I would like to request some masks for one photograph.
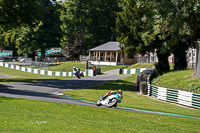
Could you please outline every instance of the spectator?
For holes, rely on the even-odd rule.
[[[96,68],[95,64],[93,68],[94,72],[94,75],[96,75]]]

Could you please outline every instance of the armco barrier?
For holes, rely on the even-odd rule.
[[[150,69],[148,68],[138,68],[134,69],[122,69],[122,74],[138,74],[143,71],[146,70]]]
[[[174,103],[187,106],[190,107],[191,107],[195,108],[200,109],[200,94],[188,92],[186,91],[172,89],[160,87],[158,87],[154,85],[148,83],[148,88],[147,95],[150,96],[154,97],[154,98],[168,102]]]
[[[73,72],[63,72],[53,71],[43,70],[31,68],[21,67],[23,66],[14,65],[2,62],[0,62],[0,66],[1,66],[13,69],[22,71],[31,73],[44,75],[53,76],[61,76],[68,77],[73,76]],[[92,76],[90,77],[94,76],[94,71],[92,70],[87,69],[85,70],[87,71],[83,72],[85,76]]]

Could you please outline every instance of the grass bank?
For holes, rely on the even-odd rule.
[[[70,95],[75,98],[91,101],[96,102],[99,98],[100,94],[105,94],[110,91],[115,91],[119,89],[122,89],[123,91],[123,95],[124,97],[121,104],[119,104],[119,106],[135,108],[139,109],[152,110],[150,111],[164,112],[178,114],[195,116],[200,117],[200,113],[199,110],[190,109],[182,107],[177,106],[172,104],[159,101],[153,99],[146,96],[144,96],[140,94],[138,94],[133,91],[135,86],[133,85],[133,81],[135,81],[137,76],[138,75],[133,75],[133,76],[122,79],[115,81],[99,85],[90,88],[84,89],[75,90],[63,92],[65,94]]]
[[[61,63],[54,66],[50,66],[49,69],[50,71],[54,71],[67,72],[72,72],[73,67],[76,66],[74,67],[79,68],[84,71],[86,68],[86,63],[78,62],[63,62],[65,63]],[[110,66],[103,65],[99,66],[101,67],[101,71],[103,72],[115,69],[117,69],[127,66],[127,65]],[[98,65],[95,66],[98,68]]]
[[[194,70],[190,69],[187,70],[179,71],[175,71],[167,73],[154,79],[153,78],[152,84],[163,87],[175,89],[184,90],[192,92],[200,93],[200,79],[194,75]]]
[[[85,70],[86,68],[86,63],[78,62],[63,62],[65,63],[60,63],[56,65],[57,64],[51,64],[56,66],[50,66],[49,69],[51,71],[56,71],[67,72],[71,72],[74,66],[81,69],[81,70]],[[127,69],[140,68],[155,68],[155,67],[154,63],[137,63],[133,65],[121,65],[113,66],[101,65],[100,68],[101,66],[101,71],[103,72],[115,69],[123,68]],[[170,64],[170,69],[173,69],[173,64]],[[98,67],[98,65],[95,66]]]
[[[42,132],[55,133],[67,132],[86,133],[90,132],[93,133],[100,133],[104,132],[115,133],[115,132],[122,133],[126,133],[130,132],[135,133],[145,133],[149,132],[156,133],[169,133],[173,132],[182,133],[196,133],[200,132],[200,121],[195,119],[174,117],[158,115],[151,114],[135,113],[121,110],[117,110],[102,108],[82,106],[73,105],[64,103],[55,103],[51,102],[35,101],[23,99],[8,98],[0,97],[0,111],[1,109],[0,118],[0,133],[13,133],[17,132],[24,133],[44,133]]]
[[[155,67],[154,63],[137,63],[135,64],[130,66],[125,69],[141,68],[155,68]]]
[[[64,77],[48,76],[44,75],[36,74],[25,72],[20,71],[8,68],[2,67],[0,67],[0,74],[10,76],[12,76],[8,78],[4,77],[0,77],[0,82],[24,82],[29,81],[44,80],[60,79],[72,78],[70,77]]]
[[[141,68],[155,68],[155,63],[137,63],[135,64],[130,66],[125,69]],[[169,66],[170,64],[170,70],[173,70],[174,66],[175,65],[170,63]]]

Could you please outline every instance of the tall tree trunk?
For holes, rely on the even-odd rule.
[[[36,54],[35,49],[32,49],[32,55],[31,53],[32,61],[35,61],[35,56]]]
[[[185,70],[187,67],[186,51],[188,48],[188,47],[185,43],[183,44],[182,44],[177,48],[174,50],[173,49],[174,59],[175,59],[174,62],[174,70]]]
[[[200,41],[197,41],[196,46],[197,44],[196,50],[197,48],[196,56],[195,69],[195,73],[199,78],[200,76]]]
[[[40,61],[44,61],[45,57],[45,48],[43,46],[41,49],[41,56]]]
[[[162,53],[160,50],[157,50],[158,63],[156,65],[156,72],[158,75],[162,75],[164,73],[169,72],[170,69],[169,65],[168,56],[170,55],[169,52]]]

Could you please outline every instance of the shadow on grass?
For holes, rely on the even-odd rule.
[[[13,86],[5,85],[0,84],[0,101],[3,100],[12,100],[15,98],[8,98],[6,97],[11,97],[26,98],[26,97],[23,96],[27,96],[27,98],[34,97],[38,97],[51,98],[54,97],[52,98],[62,99],[58,97],[55,97],[50,93],[39,92],[38,90],[38,92],[33,90],[24,90],[23,88],[15,89]]]
[[[51,78],[53,79],[33,79],[19,78],[0,78],[0,83],[7,82],[29,82],[38,81],[51,80],[59,80],[55,78],[56,79]]]
[[[88,88],[88,89],[103,90],[111,90],[115,91],[119,89],[122,89],[124,91],[136,91],[136,84],[132,82],[120,80],[118,80],[116,81],[110,82],[103,84]]]

